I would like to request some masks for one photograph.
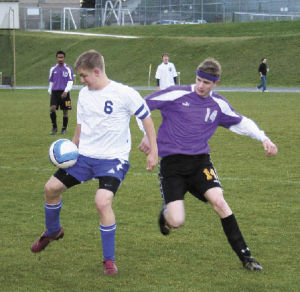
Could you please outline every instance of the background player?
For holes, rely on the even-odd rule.
[[[252,120],[236,112],[224,97],[212,91],[217,84],[221,73],[221,65],[213,59],[207,59],[198,66],[196,73],[196,84],[185,86],[173,86],[161,91],[148,95],[145,100],[151,110],[160,109],[163,120],[158,132],[158,150],[161,157],[159,174],[162,196],[164,204],[159,216],[159,222],[160,230],[163,235],[169,235],[171,227],[180,227],[185,221],[184,198],[187,191],[200,200],[210,203],[220,218],[223,229],[230,244],[246,269],[251,270],[262,270],[262,266],[253,258],[240,230],[235,216],[224,198],[220,182],[213,164],[210,159],[208,141],[220,125],[236,133],[249,136],[261,142],[267,156],[274,156],[277,152],[277,147],[257,126]],[[149,149],[147,138],[145,136],[139,147],[143,152],[148,153]]]
[[[155,77],[157,81],[158,90],[162,90],[168,87],[176,84],[177,82],[176,77],[177,79],[177,74],[174,63],[169,62],[169,56],[167,53],[163,53],[165,54],[162,54],[162,61],[163,61],[157,68],[156,72]]]
[[[60,224],[60,213],[62,205],[62,193],[71,187],[94,178],[99,180],[99,186],[95,196],[95,202],[100,218],[100,232],[102,241],[104,274],[114,274],[118,272],[115,262],[115,243],[116,221],[112,206],[113,199],[129,168],[129,154],[131,147],[131,138],[129,125],[131,115],[135,115],[142,123],[150,143],[150,149],[147,159],[147,169],[152,170],[158,161],[155,127],[150,116],[150,112],[145,102],[138,92],[129,87],[109,79],[105,73],[104,58],[97,52],[92,49],[79,56],[75,65],[82,82],[86,85],[79,93],[77,109],[77,126],[73,140],[78,146],[80,155],[76,164],[66,170],[60,169],[49,179],[45,186],[45,220],[47,229],[31,247],[31,251],[36,253],[41,251],[52,241],[64,237],[64,231]]]
[[[72,67],[65,63],[65,52],[61,51],[57,51],[56,56],[57,64],[50,68],[49,79],[49,85],[48,92],[50,95],[50,116],[52,124],[52,130],[50,134],[53,135],[57,133],[57,125],[56,110],[60,107],[61,110],[63,110],[63,124],[61,134],[65,134],[67,129],[68,121],[68,110],[72,110],[71,103],[70,92],[72,88],[73,84],[73,72]]]

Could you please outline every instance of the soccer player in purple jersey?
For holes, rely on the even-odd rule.
[[[61,110],[63,110],[63,124],[61,134],[65,134],[67,129],[68,121],[68,110],[72,110],[71,103],[70,92],[72,88],[73,84],[73,72],[72,67],[65,63],[65,52],[61,51],[57,51],[56,56],[57,64],[50,68],[49,79],[49,85],[48,92],[50,95],[50,116],[52,124],[52,128],[51,135],[55,135],[57,132],[57,125],[56,110],[60,107]]]
[[[196,84],[185,86],[173,86],[161,91],[148,95],[145,99],[150,110],[160,109],[162,117],[162,123],[158,131],[158,153],[161,158],[159,171],[159,175],[162,197],[164,202],[163,207],[159,215],[159,222],[160,230],[163,235],[168,235],[172,227],[176,228],[181,226],[185,221],[184,196],[188,191],[198,199],[211,204],[215,212],[219,215],[224,232],[232,248],[242,262],[244,268],[251,270],[262,270],[262,266],[253,258],[240,230],[235,216],[224,198],[222,188],[216,171],[210,158],[208,142],[216,130],[218,126],[224,127],[238,134],[247,135],[261,142],[267,156],[274,156],[277,152],[277,147],[252,120],[236,112],[226,99],[212,90],[218,83],[221,72],[221,65],[215,59],[206,59],[198,67],[196,73]],[[148,153],[149,146],[146,135],[139,146],[143,152]]]

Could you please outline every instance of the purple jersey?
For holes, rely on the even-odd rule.
[[[73,81],[73,72],[72,67],[66,64],[63,65],[63,66],[59,66],[58,64],[50,68],[49,81],[53,83],[52,90],[65,90],[65,89],[67,85],[68,81]]]
[[[157,109],[161,110],[162,119],[162,123],[158,131],[158,135],[157,139],[159,152],[160,157],[176,154],[184,154],[188,155],[207,154],[211,151],[207,143],[216,130],[218,126],[222,126],[228,128],[233,125],[240,123],[242,116],[234,110],[225,98],[218,94],[211,92],[209,97],[203,98],[195,92],[195,85],[189,85],[187,86],[172,86],[164,90],[156,92],[147,96],[145,100],[151,111]]]

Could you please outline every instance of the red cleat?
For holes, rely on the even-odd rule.
[[[62,227],[61,227],[59,231],[55,234],[51,236],[49,236],[45,233],[47,232],[43,232],[40,238],[34,242],[30,249],[33,253],[37,253],[40,252],[46,248],[46,247],[51,241],[56,240],[57,240],[64,237],[64,231]]]
[[[103,262],[104,268],[104,274],[108,275],[109,274],[117,274],[118,272],[118,270],[116,266],[114,261],[112,260],[107,260]]]

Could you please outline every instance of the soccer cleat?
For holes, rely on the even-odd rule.
[[[114,261],[112,260],[105,260],[104,262],[103,260],[104,270],[104,274],[108,275],[109,274],[117,274],[118,272],[118,270],[116,266]]]
[[[57,132],[57,128],[52,128],[52,132],[51,130],[50,135],[55,135]]]
[[[160,228],[160,232],[164,235],[169,235],[170,231],[170,227],[166,221],[164,216],[163,213],[163,209],[160,211],[158,223]]]
[[[253,257],[249,256],[245,256],[243,263],[243,267],[248,270],[253,271],[260,271],[264,269],[262,267]]]
[[[40,252],[45,249],[48,244],[52,241],[55,240],[59,240],[59,239],[64,237],[64,231],[62,227],[61,227],[59,231],[55,234],[51,236],[49,236],[45,233],[47,232],[43,232],[40,238],[35,241],[31,247],[31,251],[34,253],[36,253]]]
[[[66,134],[66,128],[63,127],[61,131],[61,133],[62,135]]]

